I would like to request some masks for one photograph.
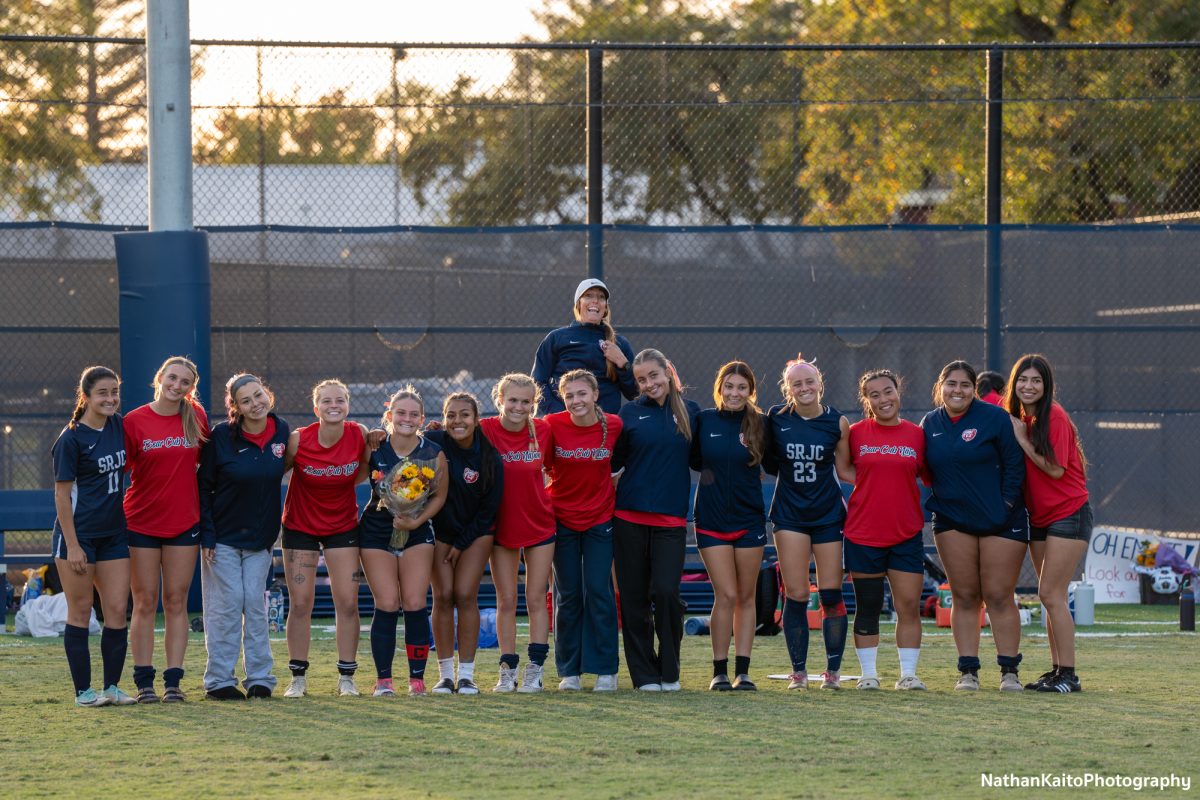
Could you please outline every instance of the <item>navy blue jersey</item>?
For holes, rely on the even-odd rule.
[[[661,405],[646,396],[639,396],[634,402],[623,406],[619,415],[623,423],[623,429],[614,449],[612,470],[625,470],[617,485],[616,509],[667,515],[682,518],[687,518],[691,479],[689,465],[691,443],[678,432],[674,413],[668,401]],[[695,401],[684,400],[694,436],[699,408]]]
[[[71,494],[74,526],[78,539],[105,537],[126,532],[126,520],[123,506],[124,484],[123,472],[126,461],[123,419],[118,413],[106,419],[103,429],[97,430],[78,422],[74,428],[64,427],[52,449],[55,482],[74,482]],[[62,533],[60,522],[55,518],[54,533]]]
[[[244,438],[240,428],[227,421],[215,425],[202,451],[198,474],[200,505],[201,545],[211,550],[217,543],[243,550],[262,550],[272,547],[279,533],[282,513],[282,481],[286,448],[291,430],[287,422],[271,413],[275,431],[262,447]]]
[[[943,407],[927,413],[921,424],[924,431],[926,464],[932,480],[932,492],[925,505],[928,510],[965,528],[968,532],[980,534],[992,532],[1006,526],[1012,509],[1021,504],[1025,465],[1024,454],[1012,430],[1012,419],[1007,411],[985,402],[973,401],[964,415],[954,422]]]
[[[491,447],[490,483],[484,484],[484,457],[481,450],[482,432],[477,428],[470,448],[464,449],[443,430],[425,432],[426,439],[440,447],[447,460],[450,483],[446,503],[432,521],[436,538],[461,550],[467,549],[478,538],[485,535],[493,535],[503,489],[503,462],[498,452]]]
[[[693,432],[690,466],[700,472],[694,511],[695,524],[698,529],[723,533],[730,533],[742,530],[755,531],[764,528],[765,520],[760,466],[749,466],[750,454],[743,442],[741,427],[746,411],[732,412],[706,408],[698,414]]]
[[[385,507],[379,508],[379,499],[377,473],[386,476],[390,469],[404,459],[394,452],[389,436],[380,445],[369,457],[371,497],[359,517],[362,537],[390,535],[392,527],[393,514]],[[438,445],[421,436],[417,447],[404,458],[426,461],[436,461],[438,453],[443,452]],[[427,521],[423,526],[410,532],[410,538],[418,538],[424,536],[432,536],[433,532],[431,521]]]
[[[836,447],[841,438],[841,413],[826,405],[821,415],[813,419],[806,419],[793,411],[790,405],[776,405],[767,414],[767,444],[763,461],[764,471],[778,476],[769,516],[776,529],[806,531],[813,528],[844,523],[846,514],[845,503],[835,468]]]
[[[632,399],[639,394],[632,371],[632,361],[634,354],[628,341],[618,334],[615,342],[630,363],[623,369],[617,371],[617,382],[607,378],[607,361],[598,343],[605,339],[602,325],[575,322],[569,326],[551,331],[543,340],[537,351],[531,375],[540,386],[543,398],[538,411],[543,415],[566,410],[558,392],[558,383],[561,376],[575,369],[586,369],[595,376],[599,385],[599,405],[606,413],[617,414],[621,405],[621,398]]]

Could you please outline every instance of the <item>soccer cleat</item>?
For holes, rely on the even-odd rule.
[[[81,707],[101,707],[109,704],[108,698],[102,693],[98,693],[90,687],[82,691],[78,692],[75,698],[75,705]]]
[[[821,689],[841,690],[840,676],[838,672],[827,671],[822,674],[822,680]]]
[[[427,692],[424,680],[420,678],[411,678],[410,676],[408,694],[411,696],[425,696]]]
[[[581,691],[581,683],[580,676],[568,676],[561,679],[558,687],[560,691]]]
[[[895,690],[902,690],[923,691],[927,689],[926,685],[915,675],[902,676],[895,685]]]
[[[267,699],[272,697],[272,691],[271,687],[261,684],[257,684],[249,686],[246,693],[248,699]]]
[[[392,678],[379,678],[376,683],[372,695],[374,697],[391,697],[395,696],[395,692]]]
[[[1077,675],[1073,674],[1067,675],[1060,672],[1056,675],[1041,685],[1037,690],[1039,692],[1077,693],[1082,691],[1080,680]]]
[[[449,695],[455,693],[455,683],[452,678],[446,677],[441,679],[431,688],[431,693],[437,695]]]
[[[544,667],[531,662],[526,664],[522,682],[516,691],[520,693],[537,693],[543,691],[543,677]]]
[[[1027,690],[1038,690],[1042,685],[1056,676],[1058,672],[1056,668],[1053,668],[1041,675],[1031,683],[1025,684],[1024,688]]]
[[[160,699],[151,685],[147,687],[140,688],[136,696],[136,702],[140,704],[154,704],[160,702]]]
[[[801,672],[794,672],[789,677],[789,682],[787,688],[790,690],[804,690],[808,688],[808,680],[807,673]]]
[[[338,680],[337,689],[338,696],[360,696],[360,693],[355,684],[354,676],[350,675],[340,675]]]
[[[186,701],[186,696],[179,687],[173,686],[165,688],[162,698],[162,703],[181,703]]]
[[[297,698],[304,697],[307,692],[307,685],[306,676],[300,675],[293,676],[283,696],[286,698]]]
[[[1002,674],[999,688],[1001,692],[1023,692],[1024,688],[1017,673],[1013,672],[1007,672]]]
[[[111,685],[104,690],[103,694],[108,700],[107,704],[120,706],[136,704],[138,701],[123,691],[115,685]]]
[[[676,692],[681,691],[681,683],[678,681],[669,681],[671,682],[664,681],[661,685],[661,690],[664,692]]]
[[[598,675],[594,687],[593,691],[598,692],[615,692],[618,688],[618,678],[616,674],[608,674],[606,675]]]
[[[972,672],[965,672],[961,674],[954,688],[958,691],[978,691],[980,687],[980,682],[977,674]]]
[[[855,687],[859,690],[880,690],[880,683],[877,677],[863,677],[858,679]]]
[[[471,696],[479,694],[479,689],[471,678],[460,678],[457,683],[456,691],[460,695],[467,695]]]
[[[726,674],[721,674],[713,677],[710,682],[709,689],[711,691],[729,691],[733,688]]]
[[[502,663],[499,668],[499,677],[497,683],[493,689],[493,692],[502,693],[510,693],[516,690],[517,669],[514,667],[510,668]]]
[[[741,674],[736,676],[732,685],[732,690],[743,691],[756,691],[757,687],[749,677],[747,674]]]
[[[648,683],[637,687],[639,691],[646,692],[660,692],[664,689],[660,683]]]

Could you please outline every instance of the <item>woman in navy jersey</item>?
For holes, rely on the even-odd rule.
[[[1026,479],[1024,493],[1030,516],[1030,555],[1039,578],[1039,596],[1047,611],[1047,628],[1052,660],[1052,669],[1024,688],[1047,692],[1073,693],[1082,689],[1075,667],[1074,624],[1068,605],[1067,590],[1092,535],[1093,519],[1086,482],[1086,462],[1074,422],[1055,399],[1055,383],[1052,367],[1042,354],[1023,355],[1011,370],[1005,407],[1013,417],[1014,432],[1026,458]]]
[[[107,367],[94,366],[84,369],[76,393],[76,403],[71,419],[51,448],[55,479],[54,497],[56,512],[52,547],[68,608],[64,645],[78,706],[130,705],[136,701],[118,687],[127,652],[126,613],[130,582],[130,565],[123,500],[126,451],[120,405],[120,383],[117,374]],[[100,646],[103,664],[102,691],[91,688],[91,665],[88,638],[94,588],[99,591],[104,617]]]
[[[709,624],[713,649],[713,676],[709,689],[715,691],[757,689],[748,674],[756,624],[756,589],[766,538],[761,482],[761,465],[765,445],[764,418],[756,403],[756,384],[753,372],[746,363],[734,360],[720,367],[713,386],[714,408],[698,413],[691,448],[691,467],[701,473],[695,503],[695,524],[698,547],[713,587],[714,605]],[[728,677],[728,650],[731,633],[735,644],[735,680],[731,683]]]
[[[617,335],[611,323],[610,292],[604,282],[590,277],[580,283],[575,292],[574,315],[576,321],[567,327],[555,329],[546,336],[537,351],[532,373],[540,388],[542,413],[562,412],[565,408],[564,400],[558,395],[560,377],[573,369],[585,369],[597,377],[600,397],[599,404],[606,413],[617,414],[623,396],[629,400],[636,396],[637,389],[630,367],[634,352],[625,337]]]
[[[845,518],[845,503],[835,471],[836,455],[847,455],[850,422],[834,408],[821,404],[824,388],[823,376],[816,366],[799,355],[785,366],[780,385],[786,403],[771,408],[767,417],[768,442],[763,463],[765,471],[778,477],[770,511],[776,549],[786,592],[782,622],[792,670],[788,689],[807,689],[809,562],[815,557],[823,620],[822,628],[827,660],[821,688],[839,689],[841,664],[847,631],[847,617],[842,595],[842,530]]]
[[[467,392],[454,392],[444,400],[441,430],[426,431],[425,438],[441,447],[447,463],[449,477],[447,502],[433,520],[435,538],[433,568],[433,634],[438,656],[439,680],[431,691],[435,694],[475,695],[479,692],[473,678],[480,623],[478,593],[482,576],[493,548],[495,526],[503,490],[503,463],[499,454],[479,429],[479,405],[475,396]],[[454,653],[456,640],[459,654],[457,683],[455,679]]]
[[[137,702],[154,703],[160,700],[153,687],[156,671],[153,665],[154,631],[161,586],[167,668],[164,672],[164,702],[183,702],[186,698],[180,688],[190,625],[187,613],[187,601],[199,550],[200,522],[199,494],[196,474],[202,445],[208,439],[208,420],[196,397],[199,379],[195,364],[184,357],[168,357],[153,377],[154,400],[126,414],[124,430],[130,484],[123,501],[129,534],[133,606],[130,631],[134,662],[133,679],[138,689]]]
[[[616,492],[613,541],[616,576],[621,599],[620,609],[625,658],[634,686],[643,691],[679,691],[680,656],[685,606],[679,593],[686,552],[686,531],[690,484],[689,454],[699,405],[682,397],[682,387],[673,366],[659,350],[645,349],[635,356],[632,367],[641,395],[619,411],[623,428],[614,450],[612,467],[621,473]]]
[[[958,690],[975,691],[979,689],[980,606],[986,602],[1001,673],[1000,691],[1023,691],[1019,676],[1020,619],[1013,597],[1028,542],[1028,520],[1020,492],[1025,472],[1023,454],[1014,434],[1011,419],[1003,409],[975,397],[977,375],[971,365],[959,359],[944,366],[932,391],[935,408],[922,419],[932,492],[925,505],[932,514],[935,542],[952,591],[952,630],[958,652]]]
[[[263,593],[273,569],[273,548],[279,533],[281,519],[282,481],[290,426],[273,413],[274,396],[258,377],[242,372],[230,378],[225,387],[225,405],[229,418],[215,426],[203,450],[198,475],[200,490],[204,632],[208,657],[204,680],[207,697],[218,700],[240,700],[246,697],[238,687],[235,671],[239,653],[243,654],[246,695],[258,698],[270,697],[276,684]]]
[[[335,610],[335,632],[338,676],[337,693],[343,696],[359,695],[354,679],[359,633],[358,595],[359,591],[359,533],[356,485],[366,479],[368,452],[365,427],[349,420],[350,392],[340,380],[324,380],[312,389],[313,411],[319,420],[289,434],[285,467],[291,470],[282,519],[282,541],[289,602],[286,630],[291,678],[283,697],[298,698],[307,694],[307,671],[317,567],[323,552]]]
[[[432,640],[426,608],[434,557],[434,532],[430,521],[443,508],[448,492],[446,461],[440,447],[421,435],[424,418],[423,399],[410,385],[392,395],[382,421],[388,436],[369,457],[372,494],[360,518],[360,557],[374,600],[375,609],[370,632],[371,649],[377,675],[373,696],[394,696],[392,668],[396,647],[396,629],[400,611],[403,607],[405,644],[409,670],[409,695],[425,695],[424,673]],[[394,516],[386,507],[380,508],[379,485],[391,469],[405,459],[436,463],[435,488],[416,516]],[[400,552],[392,549],[392,529],[408,531],[408,539]]]
[[[563,374],[557,389],[568,410],[545,416],[555,445],[547,464],[548,489],[557,522],[554,560],[555,636],[555,658],[561,690],[580,691],[582,673],[597,674],[594,691],[616,691],[619,662],[616,603],[613,591],[613,515],[615,496],[611,475],[612,449],[623,428],[619,416],[604,413],[597,404],[600,395],[596,379],[588,370],[578,369]]]
[[[901,675],[895,686],[896,690],[926,690],[917,673],[921,641],[920,598],[924,577],[923,518],[917,479],[925,473],[925,439],[919,426],[900,418],[900,378],[888,369],[867,372],[858,383],[865,419],[850,426],[849,451],[838,459],[837,469],[840,479],[856,484],[849,501],[844,531],[844,560],[853,581],[856,600],[854,627],[855,646],[862,673],[856,687],[861,690],[879,690],[880,684],[876,670],[880,616],[884,602],[884,577],[888,580],[897,616],[896,639]]]

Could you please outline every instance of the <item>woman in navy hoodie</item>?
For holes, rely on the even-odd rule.
[[[1021,493],[1025,474],[1024,453],[1014,434],[1012,420],[1004,409],[975,398],[977,375],[971,364],[958,359],[944,366],[933,389],[934,408],[921,422],[925,437],[925,456],[933,490],[925,505],[932,514],[936,546],[952,591],[952,630],[958,653],[958,690],[979,690],[980,604],[987,604],[1001,674],[1000,691],[1023,691],[1018,675],[1020,634],[1019,614],[1013,598],[1029,535],[1028,520]]]
[[[288,424],[273,413],[274,397],[260,379],[243,372],[227,381],[225,403],[229,419],[215,426],[202,452],[198,476],[200,492],[203,608],[205,639],[208,657],[203,683],[209,698],[219,700],[242,700],[246,697],[238,688],[234,670],[240,652],[244,650],[245,686],[250,697],[269,698],[276,683],[263,595],[273,564],[272,551],[280,529],[284,457],[290,431]]]
[[[709,626],[713,650],[713,677],[709,689],[715,691],[757,689],[748,674],[756,622],[756,587],[766,540],[764,508],[761,485],[761,466],[765,445],[765,426],[762,412],[756,404],[756,381],[752,371],[746,363],[734,360],[719,368],[712,393],[717,407],[699,412],[692,437],[691,466],[700,473],[694,513],[697,543],[714,589],[714,605]],[[735,681],[728,680],[728,650],[731,633],[735,643]]]
[[[679,592],[686,550],[686,530],[690,483],[689,455],[699,405],[682,397],[680,382],[672,364],[656,349],[645,349],[634,358],[632,369],[641,394],[634,402],[623,406],[619,415],[624,425],[612,459],[612,470],[622,472],[617,487],[614,532],[615,571],[621,599],[620,608],[625,657],[634,685],[642,691],[679,691],[680,654],[685,606]]]
[[[595,375],[600,388],[599,405],[605,413],[618,414],[622,396],[633,400],[638,390],[631,368],[633,350],[625,338],[616,334],[611,323],[610,293],[604,282],[590,277],[581,282],[575,291],[574,314],[576,321],[569,326],[553,330],[543,340],[537,351],[531,375],[541,388],[542,398],[539,408],[543,415],[562,411],[566,408],[558,393],[559,378],[574,369],[584,369]]]

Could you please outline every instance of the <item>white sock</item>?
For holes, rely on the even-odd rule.
[[[454,680],[454,660],[452,656],[451,658],[442,659],[438,659],[438,664],[440,679],[448,679],[452,681]]]
[[[917,667],[920,651],[920,647],[916,648],[897,648],[899,657],[901,672],[901,677],[915,676],[917,671]]]
[[[460,680],[464,679],[473,680],[474,668],[474,661],[470,662],[459,662],[458,675]]]
[[[857,647],[855,649],[860,665],[861,673],[861,677],[866,678],[877,678],[876,667],[877,655],[878,647],[861,648]]]

